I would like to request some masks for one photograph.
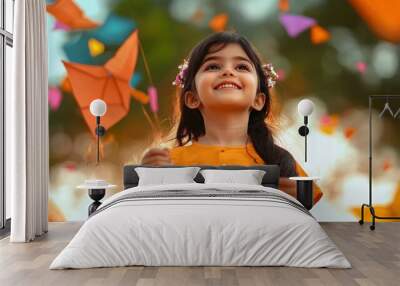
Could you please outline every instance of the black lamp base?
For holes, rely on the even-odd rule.
[[[89,217],[93,212],[95,212],[97,209],[101,204],[100,200],[105,196],[106,189],[89,189],[88,192],[90,198],[94,200],[94,201],[88,208],[88,213]]]
[[[311,180],[297,180],[297,200],[301,202],[306,209],[309,210],[312,208],[313,204],[313,181]]]
[[[305,125],[301,126],[298,130],[299,134],[304,137],[305,135],[306,137],[309,133],[309,128],[306,126]]]

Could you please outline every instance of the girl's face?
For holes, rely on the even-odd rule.
[[[216,52],[212,52],[206,55],[200,68],[195,76],[195,85],[199,102],[197,107],[201,110],[203,109],[228,110],[242,110],[246,109],[250,110],[251,106],[258,110],[262,108],[264,101],[257,100],[257,96],[258,78],[255,67],[239,44],[232,43],[227,45],[222,49]]]

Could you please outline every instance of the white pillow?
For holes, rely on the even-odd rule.
[[[156,168],[136,167],[135,170],[139,177],[138,186],[157,185],[172,184],[195,183],[194,179],[201,168],[197,167],[188,167],[164,168]]]
[[[261,185],[264,176],[266,172],[262,170],[247,169],[245,170],[231,170],[209,169],[199,171],[205,179],[205,183],[229,183],[242,184],[257,185]]]

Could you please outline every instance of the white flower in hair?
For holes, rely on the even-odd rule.
[[[179,72],[176,77],[172,84],[178,86],[182,88],[184,87],[184,83],[185,77],[186,76],[189,63],[185,58],[183,63],[184,64],[182,64],[178,66]]]
[[[267,81],[267,85],[269,89],[270,88],[274,87],[276,83],[279,78],[278,74],[276,73],[272,64],[270,63],[263,65],[264,73],[266,77]]]

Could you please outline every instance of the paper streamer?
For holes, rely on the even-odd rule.
[[[158,112],[159,108],[158,103],[158,99],[157,90],[154,86],[150,86],[148,89],[149,102],[151,110],[155,113]]]
[[[56,87],[50,87],[48,91],[48,100],[50,108],[53,111],[57,111],[59,108],[61,104],[62,100],[62,94],[60,90]]]

